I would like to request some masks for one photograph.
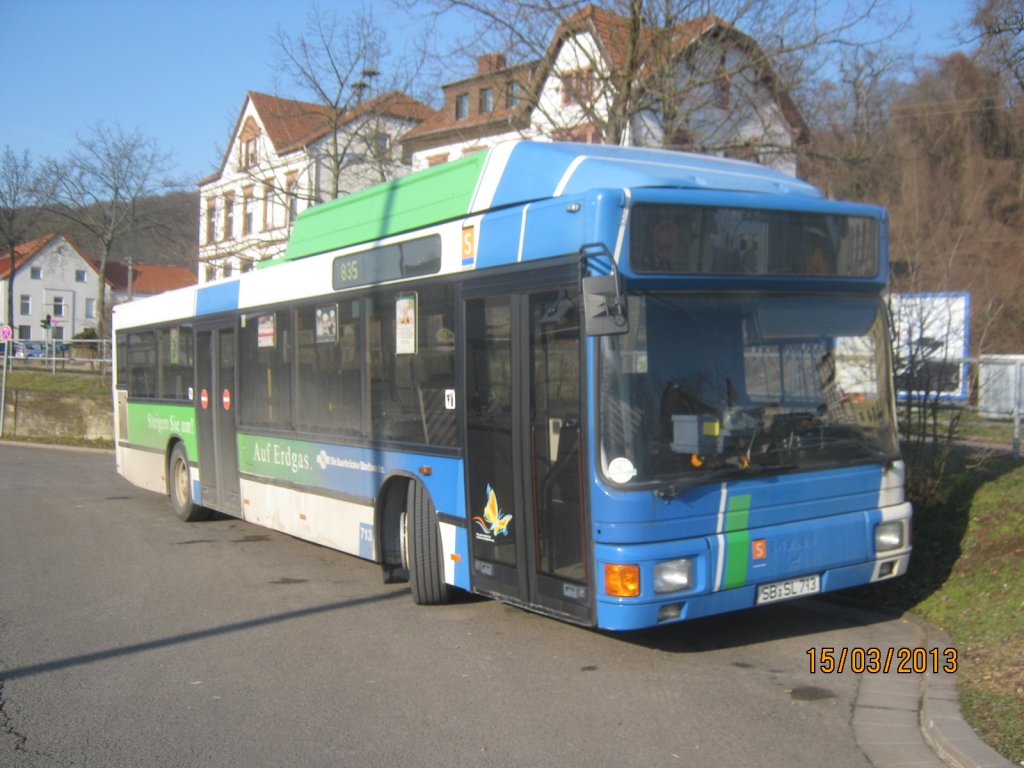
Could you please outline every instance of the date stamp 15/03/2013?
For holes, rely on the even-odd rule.
[[[944,648],[902,647],[898,648],[860,647],[812,647],[806,651],[809,661],[810,674],[838,674],[847,671],[855,673],[886,674],[891,671],[901,674],[922,674],[930,671],[934,673],[955,673],[958,668],[958,650],[951,647]]]

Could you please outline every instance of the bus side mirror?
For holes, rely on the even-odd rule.
[[[582,277],[583,312],[585,333],[589,336],[599,336],[623,334],[629,331],[625,304],[618,287],[617,277],[613,275]]]

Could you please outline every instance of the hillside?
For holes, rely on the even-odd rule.
[[[125,262],[131,256],[136,263],[179,265],[195,270],[198,247],[197,239],[199,208],[198,193],[180,191],[144,199],[140,204],[146,219],[158,222],[153,228],[133,233],[114,244],[112,256],[114,261]],[[57,232],[66,236],[89,257],[97,258],[100,252],[98,244],[88,232],[57,214],[44,211],[26,239],[30,239],[51,232]]]

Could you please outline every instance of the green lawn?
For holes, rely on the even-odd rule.
[[[907,578],[856,591],[859,599],[915,612],[949,632],[959,653],[959,684],[962,713],[971,725],[987,742],[1015,764],[1024,764],[1024,462],[1005,456],[978,461],[976,457],[959,457],[950,480],[949,494],[941,505],[914,511],[914,550]]]
[[[17,389],[64,394],[107,394],[111,392],[111,381],[109,377],[86,372],[59,372],[51,374],[48,369],[41,366],[37,369],[18,367],[7,372],[7,386],[9,390]]]

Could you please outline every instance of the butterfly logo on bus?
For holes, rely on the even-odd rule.
[[[509,532],[509,526],[512,520],[512,514],[504,515],[498,504],[496,493],[488,483],[487,488],[487,502],[484,508],[483,516],[474,516],[473,520],[479,525],[482,531],[492,537],[499,535],[507,536]]]

